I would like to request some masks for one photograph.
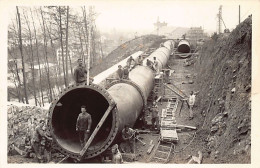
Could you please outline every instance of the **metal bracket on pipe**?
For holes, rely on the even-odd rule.
[[[87,142],[83,148],[80,152],[81,160],[83,159],[86,152],[88,148],[93,140],[95,136],[98,132],[106,119],[112,110],[115,108],[116,104],[114,103],[110,105],[97,125],[95,129],[91,135]]]

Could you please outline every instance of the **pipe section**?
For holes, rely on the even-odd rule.
[[[77,118],[80,112],[81,105],[87,105],[87,110],[91,115],[93,121],[91,131],[93,131],[107,109],[111,104],[116,103],[116,106],[105,121],[85,154],[84,159],[92,158],[101,154],[112,144],[120,141],[121,132],[126,124],[133,126],[138,118],[147,102],[147,99],[153,87],[154,79],[154,73],[148,66],[136,66],[129,74],[130,80],[117,81],[111,84],[111,86],[106,90],[98,85],[94,84],[88,85],[86,83],[78,85],[72,85],[65,89],[52,103],[49,110],[49,115],[48,126],[52,135],[55,148],[65,155],[69,155],[72,158],[79,159],[81,148],[78,135],[75,130]],[[154,56],[158,60],[160,69],[165,66],[173,49],[173,41],[168,41],[164,43],[164,47],[159,48],[147,58],[152,60]]]
[[[177,51],[183,53],[189,53],[190,51],[190,43],[186,40],[185,39],[181,40],[178,44]]]

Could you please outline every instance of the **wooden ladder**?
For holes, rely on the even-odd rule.
[[[163,145],[161,141],[159,141],[157,145],[149,159],[146,161],[149,162],[153,160],[155,160],[157,162],[165,163],[169,162],[171,154],[173,150],[174,145],[172,144],[174,143],[164,143]]]

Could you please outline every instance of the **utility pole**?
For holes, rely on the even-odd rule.
[[[239,6],[239,25],[240,23],[240,4]]]
[[[154,23],[154,27],[155,26],[157,31],[157,35],[159,35],[159,29],[164,26],[167,26],[167,23],[165,22],[160,22],[159,20],[159,16],[157,17],[157,21],[158,22]]]
[[[222,5],[220,5],[219,10],[219,12],[217,16],[218,18],[218,29],[219,35],[222,31],[222,26],[221,22],[222,18]]]

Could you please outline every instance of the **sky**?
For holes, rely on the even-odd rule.
[[[59,5],[70,5],[70,6],[80,10],[79,6],[86,5],[87,8],[90,5],[95,6],[95,10],[98,14],[96,21],[97,28],[102,32],[110,32],[114,29],[119,30],[140,32],[144,33],[145,32],[149,33],[155,30],[154,24],[159,16],[159,21],[168,23],[168,26],[179,27],[197,27],[201,26],[207,32],[215,32],[217,27],[217,14],[219,10],[219,6],[222,5],[222,16],[226,26],[231,30],[235,28],[238,23],[239,4],[241,8],[241,20],[243,20],[250,14],[257,10],[254,4],[255,0],[241,1],[235,1],[227,0],[229,1],[209,0],[184,0],[180,1],[174,0],[144,0],[140,1],[134,0],[130,1],[124,0],[121,1],[117,0],[112,0],[80,1],[88,3],[80,3],[76,0],[75,3],[68,3],[64,0],[62,4],[56,4]],[[26,6],[53,5],[52,3],[43,4],[39,3],[35,4],[31,3],[29,4],[25,3],[21,4],[17,3],[16,5]],[[14,5],[9,12],[12,19],[16,12]],[[221,30],[225,29],[224,24]]]
[[[201,26],[207,31],[216,31],[217,21],[217,15],[219,7],[222,3],[222,16],[225,23],[226,27],[230,29],[234,29],[239,22],[238,18],[239,4],[241,8],[241,20],[244,20],[248,15],[252,13],[254,9],[254,5],[248,1],[247,2],[243,1],[239,3],[237,2],[230,1],[226,2],[212,1],[208,1],[204,0],[205,1],[125,1],[121,2],[117,1],[113,1],[94,3],[95,9],[99,14],[96,20],[97,27],[102,31],[106,30],[110,30],[114,28],[117,30],[140,30],[152,31],[155,29],[153,24],[157,21],[158,16],[161,22],[165,21],[169,26],[180,27],[196,27]],[[222,28],[224,31],[224,24]]]

